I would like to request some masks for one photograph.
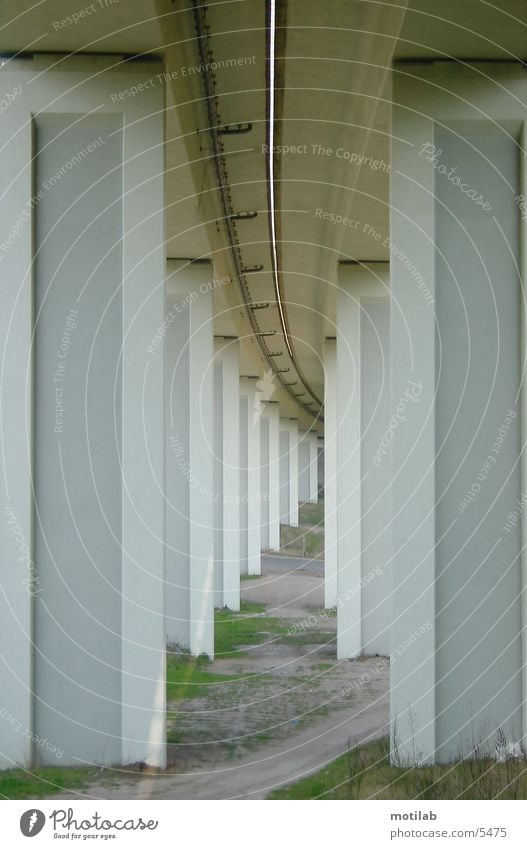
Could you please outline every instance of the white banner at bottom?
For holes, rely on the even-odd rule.
[[[367,845],[372,847],[443,846],[481,845],[524,848],[526,844],[525,828],[527,801],[432,801],[425,803],[401,801],[270,801],[70,800],[33,800],[0,802],[2,845],[8,847],[28,846],[28,840],[35,839],[34,847],[95,843],[123,847],[134,846],[209,847],[226,844],[230,849],[266,849],[291,845],[305,849],[318,849],[329,846],[333,840],[350,847]]]

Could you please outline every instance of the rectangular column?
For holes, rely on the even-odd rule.
[[[0,659],[0,769],[8,769],[16,765],[31,766],[33,759],[31,736],[33,732],[33,612],[38,586],[32,537],[33,527],[31,448],[33,422],[26,419],[32,406],[32,363],[33,297],[31,267],[33,252],[30,202],[33,189],[32,161],[31,104],[20,94],[0,120],[0,142],[2,167],[0,171],[0,230],[3,242],[0,257],[0,271],[2,279],[2,308],[0,312],[0,331],[3,365],[1,377],[1,423],[0,434],[3,470],[0,480],[2,496],[2,518],[0,526],[0,646],[9,648],[9,654],[4,650]],[[25,76],[13,72],[9,62],[10,73],[0,70],[3,91],[12,91],[26,82]],[[60,737],[53,734],[50,744],[60,746]]]
[[[391,198],[392,210],[391,256],[394,303],[392,397],[397,398],[411,385],[418,397],[411,419],[394,433],[394,581],[395,597],[394,662],[392,666],[392,727],[398,730],[392,746],[409,761],[448,761],[475,750],[492,754],[498,727],[509,742],[525,741],[525,624],[521,599],[525,589],[525,519],[522,496],[525,350],[525,310],[520,269],[524,269],[525,224],[520,207],[526,194],[523,143],[525,127],[522,103],[527,92],[524,71],[518,66],[487,65],[471,70],[448,64],[413,70],[396,78]]]
[[[299,465],[298,484],[298,495],[300,503],[318,503],[318,436],[316,432],[306,431],[300,431],[298,439],[298,461]]]
[[[393,422],[397,425],[400,421],[392,416],[389,393],[389,284],[387,264],[342,264],[339,268],[339,286],[337,298],[337,403],[338,419],[337,442],[338,534],[337,553],[337,597],[338,619],[337,646],[338,658],[351,657],[359,653],[389,655],[391,618],[391,465],[389,453],[383,446]]]
[[[115,417],[120,422],[126,407],[120,358],[123,334],[122,260],[115,246],[122,244],[121,161],[122,138],[117,130],[81,127],[69,128],[69,119],[35,125],[36,185],[43,186],[74,153],[104,137],[104,145],[78,165],[74,179],[65,179],[42,198],[35,213],[35,408],[34,455],[35,506],[34,554],[43,591],[37,601],[35,612],[35,638],[39,646],[35,667],[35,687],[39,695],[35,713],[35,733],[44,738],[56,733],[59,714],[65,714],[60,733],[71,754],[77,744],[87,749],[100,746],[90,727],[120,726],[120,680],[111,670],[120,662],[121,635],[113,626],[121,617],[121,538],[121,510],[129,505],[122,491],[119,456],[124,434],[115,433]],[[106,745],[108,762],[120,761],[120,740],[110,734]],[[54,645],[63,641],[60,671],[53,659]],[[91,273],[85,260],[97,257],[98,273]],[[97,696],[86,693],[78,704],[80,694],[89,681]],[[100,173],[108,174],[90,189]],[[66,246],[63,260],[58,259],[62,245]],[[73,556],[77,568],[67,568]],[[97,629],[92,618],[97,608]],[[78,475],[82,466],[90,473]],[[84,193],[84,203],[75,202]],[[56,580],[65,569],[64,580]],[[115,386],[120,397],[114,401]],[[97,645],[104,632],[107,637]]]
[[[299,473],[298,478],[298,487],[299,503],[309,502],[311,491],[310,483],[311,463],[310,448],[310,435],[305,431],[299,431],[298,450]]]
[[[280,546],[280,467],[279,444],[279,408],[277,403],[269,401],[263,404],[260,422],[261,426],[261,490],[262,494],[261,509],[262,537],[261,543],[263,551],[270,550],[278,550]]]
[[[257,378],[242,377],[240,381],[240,544],[240,574],[259,575],[261,572],[261,502],[262,498],[261,485],[260,435],[262,406],[257,388]]]
[[[42,57],[17,61],[0,71],[4,88],[20,92],[2,119],[2,174],[6,175],[1,216],[4,240],[0,248],[4,294],[2,334],[6,358],[2,381],[5,518],[0,531],[0,624],[2,644],[13,646],[0,665],[0,767],[36,764],[128,763],[140,761],[163,767],[165,760],[165,639],[163,617],[163,361],[149,358],[146,348],[162,322],[164,282],[162,152],[162,88],[152,89],[136,100],[114,104],[111,95],[125,86],[142,84],[159,67],[147,65],[112,74],[109,59],[94,57],[88,69],[76,56],[51,73],[42,74]]]
[[[240,397],[239,392],[239,340],[218,338],[214,345],[213,379],[214,415],[214,501],[215,505],[214,522],[215,552],[215,607],[240,610],[240,461],[239,422]]]
[[[336,338],[326,338],[324,344],[324,522],[325,544],[325,563],[324,600],[325,608],[336,608],[338,595],[337,580],[338,520],[337,479],[337,399]]]
[[[336,457],[337,513],[337,655],[339,659],[359,656],[362,648],[362,635],[361,620],[362,612],[360,591],[362,531],[360,518],[361,514],[360,391],[360,359],[357,347],[360,343],[360,313],[351,297],[339,287],[337,298],[336,394],[337,401]],[[344,590],[346,597],[340,597]]]
[[[123,116],[123,269],[122,418],[120,424],[122,435],[122,604],[121,608],[122,638],[121,656],[123,673],[121,690],[123,751],[121,756],[124,763],[144,762],[155,766],[165,763],[166,639],[164,624],[164,495],[162,486],[165,458],[164,429],[164,368],[162,358],[149,356],[148,345],[158,331],[164,312],[165,257],[164,244],[163,114],[164,92],[160,86],[133,109],[127,107]],[[100,410],[100,400],[95,386],[91,400],[94,410]],[[87,252],[84,259],[89,269],[95,257]],[[147,64],[142,76],[152,79],[152,68]],[[113,87],[120,84],[116,78]]]
[[[169,642],[190,650],[193,655],[214,655],[213,579],[214,575],[213,537],[213,448],[212,371],[213,341],[212,318],[212,265],[207,262],[174,261],[167,261],[165,330],[166,457],[165,478],[166,506],[165,593],[166,631]]]
[[[319,499],[318,480],[318,434],[312,431],[309,435],[309,499],[310,503],[317,503]]]
[[[280,423],[280,514],[281,522],[294,527],[298,527],[298,446],[299,442],[298,435],[298,420],[281,418]]]

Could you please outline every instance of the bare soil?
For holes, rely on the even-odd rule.
[[[234,676],[231,680],[207,686],[205,694],[169,706],[167,721],[169,732],[169,770],[147,775],[121,768],[101,770],[101,780],[82,792],[66,792],[55,798],[81,798],[262,799],[272,790],[318,770],[357,743],[370,741],[388,733],[388,663],[379,658],[362,658],[351,661],[336,661],[336,616],[323,611],[323,562],[268,556],[262,558],[263,577],[241,583],[244,600],[266,604],[269,617],[279,617],[287,632],[278,636],[271,630],[263,645],[245,647],[243,655],[214,661],[210,670],[216,674]]]

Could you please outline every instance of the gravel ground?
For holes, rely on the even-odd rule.
[[[100,783],[92,785],[84,792],[67,792],[55,798],[157,798],[192,799],[263,798],[273,789],[322,768],[324,764],[346,751],[350,743],[364,742],[387,734],[389,667],[385,659],[373,658],[336,662],[336,617],[323,611],[323,562],[264,555],[262,559],[262,578],[242,582],[243,600],[266,604],[268,616],[279,618],[287,633],[278,636],[271,629],[262,645],[248,647],[243,656],[213,661],[211,672],[235,677],[231,680],[207,686],[206,696],[184,700],[169,707],[168,724],[173,742],[169,747],[170,770],[146,776],[124,770],[104,770]],[[265,633],[265,617],[261,628]]]

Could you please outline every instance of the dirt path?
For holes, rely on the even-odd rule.
[[[336,617],[323,611],[323,565],[318,561],[305,561],[295,558],[263,557],[263,577],[242,582],[243,600],[267,605],[262,621],[263,644],[248,647],[242,655],[217,660],[211,665],[215,675],[226,676],[194,698],[182,699],[167,718],[173,735],[169,751],[171,770],[147,776],[124,770],[103,770],[100,783],[91,785],[86,791],[62,793],[55,798],[186,799],[263,799],[273,789],[319,769],[357,743],[388,734],[388,664],[381,658],[364,658],[357,661],[336,661]],[[280,622],[280,633],[265,631],[266,623]]]
[[[347,751],[349,742],[353,745],[375,739],[387,734],[388,704],[387,698],[384,694],[365,710],[355,713],[345,710],[336,711],[331,717],[318,720],[309,727],[297,733],[286,748],[281,744],[270,744],[262,746],[257,755],[242,758],[222,767],[203,772],[186,774],[154,775],[135,781],[120,780],[118,785],[112,786],[105,783],[93,786],[83,794],[66,794],[84,798],[128,799],[263,799],[274,789],[323,768],[325,764]]]

